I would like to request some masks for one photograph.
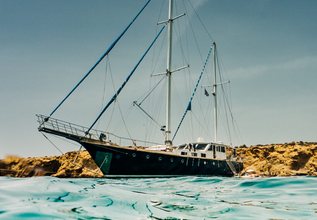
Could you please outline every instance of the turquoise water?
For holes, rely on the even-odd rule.
[[[20,179],[16,178],[0,177],[0,219],[7,219],[212,219],[216,218],[221,219],[317,219],[317,178],[307,177],[277,178],[263,178],[249,179],[237,178],[203,177],[158,178],[148,179],[61,179],[50,177],[24,178]]]

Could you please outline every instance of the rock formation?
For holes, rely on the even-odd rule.
[[[256,176],[287,176],[302,175],[317,176],[317,143],[301,142],[293,142],[291,143],[279,144],[259,145],[247,147],[245,146],[238,148],[238,153],[241,158],[243,158],[244,169],[241,173],[242,175],[249,170],[253,170]]]
[[[317,176],[317,143],[299,142],[291,142],[293,143],[279,144],[259,145],[247,147],[245,146],[238,147],[238,156],[243,159],[244,168],[240,175],[242,175],[252,169],[253,176],[285,176],[304,175]],[[69,152],[59,156],[22,158],[14,156],[9,156],[2,160],[0,160],[0,176],[2,175],[17,177],[46,176],[65,177],[103,177],[102,173],[86,151],[82,151],[78,152]]]
[[[78,152],[69,152],[64,154],[60,156],[40,157],[36,157],[22,158],[14,156],[7,156],[4,160],[0,160],[0,175],[3,175],[17,177],[45,176],[65,177],[101,177],[103,176],[101,172],[97,166],[91,158],[87,151],[82,151]]]

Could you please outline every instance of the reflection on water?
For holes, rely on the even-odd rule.
[[[0,177],[0,218],[5,219],[104,219],[210,219],[214,218],[229,219],[317,219],[317,178],[309,177],[274,178],[245,179],[239,178],[201,177],[160,178],[146,179],[59,179],[51,177],[44,177],[17,179],[5,177]]]

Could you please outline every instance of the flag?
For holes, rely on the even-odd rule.
[[[192,107],[191,109],[191,102],[189,102],[189,103],[186,110],[189,111],[191,111]]]
[[[207,90],[205,88],[204,90],[204,94],[207,96],[209,96],[209,94]]]

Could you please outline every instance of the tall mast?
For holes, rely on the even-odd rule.
[[[167,88],[166,117],[165,139],[165,144],[170,145],[172,144],[171,141],[170,137],[171,133],[171,106],[171,78],[172,58],[172,34],[173,14],[173,6],[174,0],[169,0],[168,24],[168,28],[167,41],[168,41],[167,48],[167,67],[166,71],[167,79]]]
[[[217,68],[216,48],[216,44],[217,43],[213,42],[213,46],[214,48],[213,52],[214,64],[214,81],[213,88],[214,106],[214,142],[217,142],[217,127],[218,123],[217,112],[217,72]]]

